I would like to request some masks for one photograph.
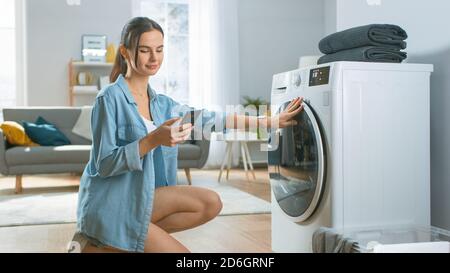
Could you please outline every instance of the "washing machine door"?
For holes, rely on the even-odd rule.
[[[304,103],[304,110],[294,118],[298,125],[272,131],[269,146],[268,158],[269,164],[269,173],[273,194],[276,200],[272,200],[272,202],[277,202],[281,209],[295,222],[302,222],[311,217],[318,206],[324,189],[326,166],[325,142],[322,134],[320,125],[312,108],[306,103]],[[279,113],[286,109],[290,102],[286,102],[278,111]]]

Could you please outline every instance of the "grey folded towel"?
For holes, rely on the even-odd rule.
[[[398,50],[394,50],[389,48],[379,47],[362,47],[342,51],[335,53],[322,56],[318,61],[318,64],[341,61],[369,62],[381,62],[396,63],[400,63],[407,58],[407,53]]]
[[[353,28],[332,34],[326,37],[319,42],[319,48],[322,53],[329,54],[348,49],[369,46],[380,46],[401,49],[406,49],[406,40],[408,36],[405,30],[396,25],[382,24],[372,24],[370,25],[362,26]]]
[[[357,242],[347,238],[345,238],[340,234],[336,233],[333,229],[322,227],[313,233],[312,245],[313,253],[357,253],[359,248]]]

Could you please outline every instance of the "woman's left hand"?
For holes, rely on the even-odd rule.
[[[303,109],[304,108],[303,103],[303,98],[299,97],[295,99],[286,107],[286,109],[272,119],[272,122],[271,127],[274,128],[283,128],[296,125],[297,123],[294,119]]]

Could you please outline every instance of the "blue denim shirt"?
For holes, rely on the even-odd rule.
[[[151,151],[141,159],[139,153],[139,141],[147,135],[147,129],[138,111],[137,105],[123,77],[119,76],[116,82],[102,90],[97,97],[93,108],[91,123],[93,142],[89,161],[81,178],[79,193],[77,216],[77,231],[83,235],[101,244],[132,252],[143,252],[149,224],[151,218],[155,188],[162,186],[176,186],[177,158],[178,148],[161,146]],[[157,94],[149,86],[150,110],[155,126],[159,127],[166,121],[172,118],[177,117],[193,109],[188,106],[179,104],[165,95]],[[226,115],[204,110],[202,118],[202,127],[210,126],[215,130],[214,121],[219,122],[219,126],[224,125]]]

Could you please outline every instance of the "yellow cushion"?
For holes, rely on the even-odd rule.
[[[1,130],[2,129],[3,133],[6,137],[7,141],[12,145],[23,146],[39,146],[39,145],[35,143],[26,135],[25,130],[19,123],[10,121],[6,121],[0,125]]]

